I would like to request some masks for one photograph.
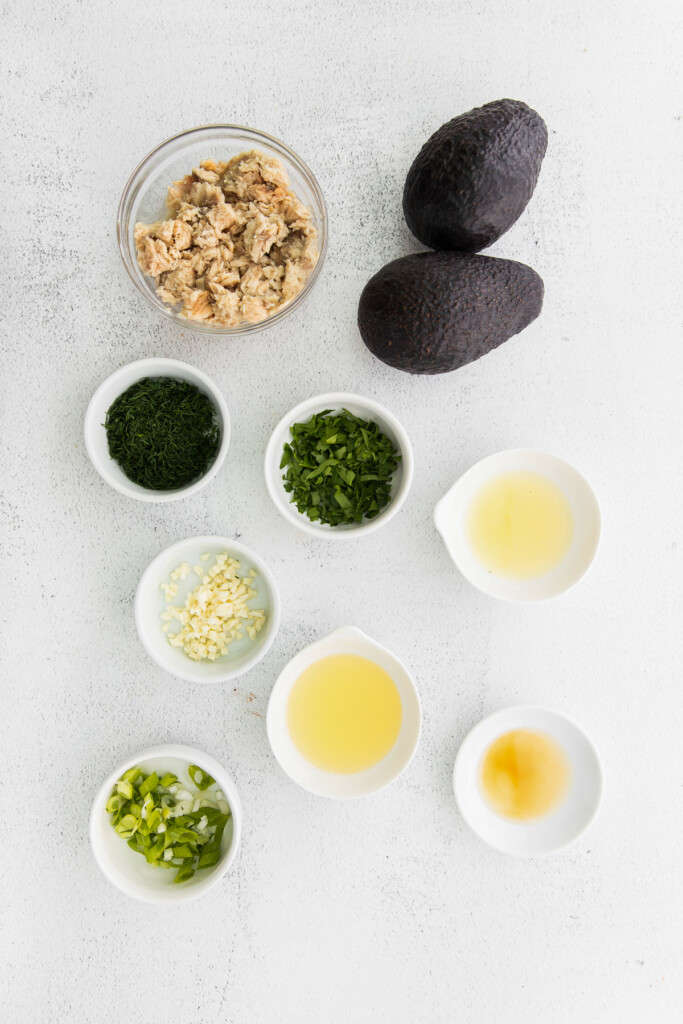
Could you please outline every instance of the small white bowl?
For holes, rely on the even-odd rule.
[[[84,434],[86,449],[93,465],[102,478],[114,488],[122,493],[139,500],[150,502],[167,502],[187,497],[205,487],[216,475],[224,462],[230,442],[230,418],[226,402],[214,382],[203,372],[181,361],[163,358],[147,358],[125,365],[108,377],[98,388],[89,403],[84,422]],[[167,491],[156,491],[143,487],[129,479],[115,460],[110,457],[104,425],[107,412],[113,403],[128,387],[145,377],[154,377],[166,376],[188,381],[196,386],[211,399],[217,414],[221,430],[221,441],[215,460],[204,475],[186,487]]]
[[[213,757],[193,747],[177,744],[167,744],[145,750],[128,759],[109,775],[96,794],[90,816],[90,837],[93,854],[99,867],[107,879],[124,894],[147,903],[164,904],[184,902],[198,897],[217,884],[230,868],[236,856],[242,832],[242,807],[235,784],[222,766]],[[222,836],[221,860],[212,868],[199,871],[188,881],[177,885],[173,883],[174,872],[152,868],[140,854],[134,852],[112,827],[110,814],[106,810],[106,804],[115,783],[127,769],[138,766],[148,773],[153,770],[172,771],[182,781],[195,789],[187,773],[189,764],[196,764],[214,777],[233,813]]]
[[[451,558],[463,576],[478,589],[491,596],[512,602],[530,602],[550,599],[568,590],[586,573],[596,555],[601,531],[601,517],[597,498],[587,481],[572,465],[553,455],[529,449],[518,449],[496,453],[481,460],[464,473],[437,504],[434,511],[434,520]],[[467,517],[472,500],[486,482],[502,474],[518,471],[528,471],[541,475],[556,485],[565,495],[570,505],[574,521],[574,532],[570,548],[564,559],[549,572],[541,576],[525,580],[510,579],[493,574],[478,560],[468,541]]]
[[[414,470],[412,448],[407,434],[400,422],[390,411],[375,401],[355,394],[342,392],[322,394],[303,401],[288,412],[279,422],[271,436],[266,449],[264,466],[267,489],[278,511],[289,521],[303,531],[316,536],[336,540],[346,540],[370,533],[387,523],[396,513],[407,497],[412,481]],[[291,441],[290,427],[293,423],[307,421],[313,415],[326,409],[338,414],[344,409],[361,418],[375,421],[383,434],[389,438],[401,455],[399,465],[393,476],[390,501],[376,517],[357,524],[344,524],[334,527],[309,520],[290,500],[290,494],[285,491],[280,466],[284,444]]]
[[[416,686],[409,672],[396,656],[356,627],[348,626],[339,629],[302,650],[285,666],[275,683],[268,704],[266,723],[269,742],[276,759],[287,775],[301,787],[316,795],[343,800],[369,795],[391,783],[405,770],[415,753],[421,732],[421,708]],[[293,743],[287,724],[287,707],[291,689],[303,671],[319,659],[335,654],[354,654],[374,661],[390,675],[396,686],[402,702],[402,721],[396,744],[381,762],[364,771],[351,774],[333,773],[320,769],[305,759]]]
[[[475,834],[490,846],[502,852],[525,857],[546,855],[562,849],[578,839],[587,829],[598,813],[603,791],[603,776],[599,756],[590,739],[574,721],[554,710],[535,706],[518,706],[501,710],[480,721],[467,735],[457,754],[453,775],[454,794],[461,815]],[[561,747],[568,759],[571,773],[567,793],[557,807],[547,815],[527,821],[515,821],[501,816],[490,807],[482,791],[480,778],[482,759],[490,746],[499,736],[516,729],[529,729],[547,734]]]
[[[220,683],[236,678],[249,670],[262,659],[274,641],[280,618],[280,601],[276,582],[268,566],[248,547],[232,539],[219,536],[205,536],[185,539],[163,550],[150,564],[141,577],[136,593],[134,607],[136,624],[141,641],[147,652],[157,664],[175,677],[194,683]],[[170,573],[185,561],[192,567],[199,564],[211,566],[215,557],[225,550],[241,562],[241,573],[246,574],[253,568],[258,573],[253,584],[259,595],[249,603],[254,607],[265,609],[266,623],[253,640],[247,637],[232,644],[228,654],[214,661],[193,661],[179,648],[171,646],[162,628],[161,613],[168,608],[160,584],[170,581]],[[192,571],[185,581],[178,580],[178,592],[171,603],[183,607],[187,595],[200,581]],[[201,555],[207,552],[212,556],[206,563],[201,562]]]

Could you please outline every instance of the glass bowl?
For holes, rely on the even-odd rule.
[[[124,266],[139,292],[157,311],[182,326],[201,333],[224,335],[254,333],[280,321],[296,309],[310,293],[321,271],[327,249],[327,214],[323,195],[313,174],[302,160],[286,145],[269,135],[243,126],[214,124],[190,129],[172,137],[159,145],[146,156],[133,172],[124,190],[119,206],[117,220],[117,235]],[[165,217],[167,190],[170,184],[186,175],[204,159],[228,160],[242,152],[257,149],[279,160],[286,169],[292,190],[309,209],[318,232],[319,256],[315,266],[302,289],[291,301],[263,320],[256,323],[244,323],[233,327],[214,325],[181,317],[178,308],[165,303],[156,295],[154,279],[145,275],[138,266],[134,238],[134,229],[137,222],[151,223]]]

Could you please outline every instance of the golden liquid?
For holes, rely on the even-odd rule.
[[[287,709],[287,721],[291,737],[299,752],[312,764],[329,772],[350,774],[365,770],[381,761],[393,747],[399,734],[402,718],[401,698],[392,677],[373,661],[356,655],[340,654],[322,658],[307,668],[296,681],[290,693]]]
[[[481,784],[486,797],[492,808],[505,817],[524,820],[536,818],[548,813],[560,802],[566,792],[570,774],[569,764],[564,752],[557,743],[544,733],[521,729],[511,731],[498,738],[488,749],[483,760],[481,772]]]
[[[469,514],[469,538],[476,557],[494,574],[518,580],[531,579],[544,575],[561,562],[570,548],[574,529],[573,518],[569,502],[559,487],[541,475],[526,471],[520,471],[496,477],[483,486],[473,499]]]

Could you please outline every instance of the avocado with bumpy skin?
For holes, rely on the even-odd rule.
[[[437,374],[451,371],[479,358],[528,326],[541,312],[544,289],[542,280],[534,270],[518,262],[485,256],[451,252],[426,252],[399,258],[384,266],[365,286],[359,302],[358,325],[363,340],[371,352],[388,365],[415,374]]]
[[[421,242],[434,249],[476,252],[490,246],[514,224],[527,206],[536,185],[548,140],[546,125],[538,113],[521,101],[502,99],[460,115],[439,128],[423,146],[408,172],[403,195],[403,210],[408,227]]]

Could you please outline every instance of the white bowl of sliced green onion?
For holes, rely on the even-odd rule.
[[[190,746],[170,744],[144,750],[129,758],[104,781],[93,802],[90,820],[90,839],[95,860],[105,876],[115,887],[132,898],[156,904],[181,902],[197,898],[218,883],[231,867],[240,843],[242,824],[241,804],[234,782],[215,758]]]
[[[376,401],[356,394],[340,392],[322,394],[303,401],[283,417],[273,431],[266,449],[264,467],[267,489],[278,511],[295,526],[307,533],[330,540],[347,540],[370,533],[384,525],[396,514],[407,497],[413,478],[413,453],[407,433],[395,415]]]

